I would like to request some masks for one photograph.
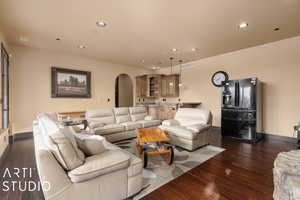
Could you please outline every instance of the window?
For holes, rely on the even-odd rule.
[[[0,90],[1,88],[0,97],[0,102],[1,106],[0,109],[1,111],[0,116],[1,124],[0,122],[0,127],[1,129],[5,129],[9,128],[9,56],[2,43],[1,44],[1,79],[0,83],[1,85]]]

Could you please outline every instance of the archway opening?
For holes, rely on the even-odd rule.
[[[133,84],[131,78],[126,74],[121,74],[116,78],[115,83],[115,107],[129,107],[133,106]]]

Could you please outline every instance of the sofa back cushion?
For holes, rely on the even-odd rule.
[[[133,122],[137,121],[144,120],[147,115],[147,112],[145,107],[130,107],[129,110],[131,119]]]
[[[127,122],[131,121],[131,119],[129,113],[129,108],[125,107],[120,107],[122,108],[114,108],[114,112],[116,120],[116,121],[118,124]]]
[[[209,121],[210,115],[210,111],[206,109],[200,108],[202,109],[196,108],[178,108],[180,109],[176,112],[175,119],[176,120],[180,122],[180,125],[184,126],[188,126],[198,124],[207,124]]]
[[[45,113],[38,115],[38,123],[41,133],[43,141],[47,147],[49,151],[51,151],[61,165],[65,170],[71,170],[83,164],[85,157],[82,151],[78,148],[74,134],[74,132],[71,127],[64,127],[60,126],[58,122]]]
[[[59,162],[65,170],[69,171],[74,169],[78,167],[84,163],[84,155],[79,155],[83,153],[79,149],[75,149],[68,137],[66,137],[60,130],[59,132],[51,134],[50,138],[51,138],[53,142],[57,145],[57,149],[53,151],[53,153]]]
[[[115,119],[113,109],[107,109],[103,108],[105,109],[100,109],[88,110],[86,113],[86,117],[89,123],[93,122],[97,122],[102,123],[105,125],[111,124],[115,123]]]

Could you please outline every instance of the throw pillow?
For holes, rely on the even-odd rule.
[[[106,151],[106,149],[103,142],[105,141],[104,137],[96,135],[89,135],[79,134],[75,134],[75,136],[78,146],[85,154],[85,155],[90,156],[99,154],[105,151]]]
[[[50,135],[49,135],[52,141],[57,147],[53,152],[55,156],[60,163],[66,171],[72,170],[78,167],[84,163],[84,154],[77,148],[76,150],[74,147],[71,140],[62,132],[64,131],[59,131]]]

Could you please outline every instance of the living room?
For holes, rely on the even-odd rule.
[[[129,191],[119,192],[122,197],[137,199],[250,199],[297,199],[297,174],[287,181],[278,183],[276,177],[273,173],[274,163],[278,153],[297,149],[297,136],[296,132],[300,109],[299,105],[300,97],[297,93],[300,68],[300,23],[299,18],[300,4],[297,0],[271,1],[267,2],[255,1],[240,1],[224,2],[203,0],[198,2],[164,1],[101,2],[93,1],[89,5],[85,2],[55,1],[50,2],[5,0],[0,3],[0,29],[2,81],[1,112],[2,127],[0,136],[1,172],[1,199],[53,199],[76,198],[63,193],[59,196],[48,195],[44,188],[39,191],[12,191],[10,184],[9,191],[4,191],[3,181],[19,181],[18,177],[8,178],[6,169],[23,168],[31,168],[36,170],[31,181],[37,182],[47,173],[37,167],[36,158],[37,148],[33,138],[34,127],[41,113],[56,113],[60,117],[73,122],[69,114],[79,113],[89,123],[83,133],[92,129],[93,111],[103,109],[107,118],[106,109],[111,110],[112,119],[118,122],[118,112],[125,113],[133,123],[135,113],[151,117],[140,120],[142,125],[133,128],[128,137],[113,139],[106,135],[104,139],[125,151],[137,151],[138,130],[149,129],[146,124],[151,122],[154,128],[160,127],[173,142],[165,143],[167,150],[173,156],[160,160],[165,156],[137,154],[144,166],[139,175],[140,186],[135,188],[137,192],[128,196]],[[260,130],[257,141],[251,142],[234,139],[222,135],[222,111],[225,82],[233,80],[242,80],[255,77],[261,84]],[[193,119],[194,114],[209,125],[208,136],[204,136],[195,143],[181,139],[176,142],[171,136],[174,130],[163,127],[190,115],[188,121]],[[54,88],[59,88],[52,77],[58,77],[61,69],[82,76],[86,72],[87,93],[85,97],[61,95]],[[95,184],[111,192],[98,193],[88,189],[92,184],[90,178],[78,184],[91,193],[88,199],[119,199],[118,193],[113,195],[114,186],[102,182],[111,181],[105,177]],[[145,94],[141,93],[138,77],[158,77],[160,86],[157,95],[151,96],[147,85]],[[125,104],[120,104],[120,89],[116,89],[117,80],[120,75],[127,75],[132,86],[125,94],[130,94]],[[163,76],[177,75],[173,83],[165,83],[176,91],[171,95],[163,95],[162,82]],[[217,71],[224,75],[224,81],[218,85],[214,82]],[[180,129],[178,137],[186,131]],[[124,111],[120,107],[130,107]],[[113,172],[117,178],[118,170]],[[103,136],[92,132],[92,135]],[[239,188],[238,192],[231,188]],[[150,86],[149,79],[145,81]],[[161,120],[157,125],[155,120]],[[56,76],[54,70],[58,70]]]

